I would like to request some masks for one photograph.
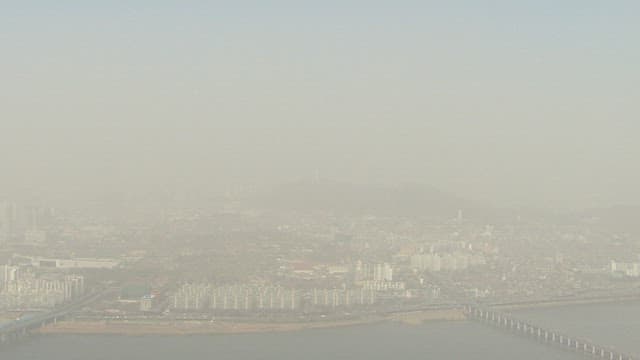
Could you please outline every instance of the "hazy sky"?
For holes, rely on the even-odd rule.
[[[315,1],[4,1],[0,13],[0,195],[81,191],[224,187],[236,183],[269,183],[311,178],[317,167],[323,177],[344,181],[386,183],[421,182],[476,199],[490,199],[503,204],[588,206],[640,202],[639,132],[640,68],[640,1]]]

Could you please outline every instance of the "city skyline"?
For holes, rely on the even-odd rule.
[[[640,21],[640,2],[584,0],[396,1],[192,0],[65,1],[36,0],[5,2],[0,11],[0,358],[14,360],[336,359],[472,359],[513,360],[640,359],[640,166],[640,106]]]

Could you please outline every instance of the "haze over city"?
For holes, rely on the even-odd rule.
[[[321,1],[9,1],[0,8],[0,359],[41,359],[311,359],[639,359],[640,304],[640,173],[639,160],[640,3],[633,1]]]
[[[39,193],[48,194],[80,192],[201,189],[224,190],[235,185],[274,184],[312,178],[317,170],[323,178],[341,182],[385,184],[422,183],[462,196],[503,205],[579,207],[638,203],[637,133],[638,62],[638,24],[632,19],[639,6],[633,2],[508,2],[439,4],[434,2],[326,2],[312,6],[296,2],[244,2],[233,5],[216,2],[146,2],[107,4],[93,2],[54,4],[45,1],[5,5],[2,12],[2,135],[2,195]]]

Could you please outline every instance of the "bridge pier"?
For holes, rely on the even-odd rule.
[[[480,309],[480,308],[469,307],[465,309],[467,316],[473,320],[488,324],[494,327],[507,329],[509,332],[526,336],[548,344],[558,345],[566,350],[574,351],[586,357],[614,360],[633,360],[633,358],[627,354],[603,347],[588,341],[581,340],[567,335],[546,329],[499,312]],[[54,323],[57,320],[53,318]]]

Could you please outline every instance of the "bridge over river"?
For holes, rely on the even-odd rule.
[[[75,311],[79,310],[96,301],[115,289],[107,289],[107,290],[91,293],[82,297],[71,303],[52,310],[52,311],[16,320],[0,326],[0,346],[13,342],[28,335],[29,331],[35,329],[39,328],[51,323],[54,323],[61,319],[65,318]]]
[[[558,347],[567,350],[584,355],[585,358],[591,358],[613,360],[640,360],[640,356],[633,356],[614,349],[610,347],[600,345],[588,340],[583,339],[554,330],[548,329],[497,311],[471,306],[465,307],[465,313],[468,319],[500,329],[515,334],[527,337],[550,346]]]

